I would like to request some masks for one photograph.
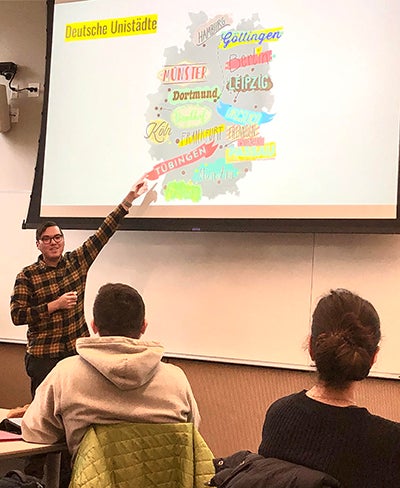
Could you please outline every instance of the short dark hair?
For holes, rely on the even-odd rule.
[[[371,303],[357,295],[345,289],[336,289],[320,299],[313,313],[310,344],[311,348],[312,358],[315,362],[320,379],[328,386],[335,388],[344,388],[352,381],[358,381],[364,379],[368,374],[381,337],[380,320],[377,312]]]
[[[101,336],[123,336],[135,338],[139,338],[144,321],[145,313],[145,306],[142,298],[138,291],[126,284],[118,283],[109,283],[102,286],[99,290],[95,299],[93,307],[93,314],[94,322]]]
[[[52,227],[58,227],[58,225],[56,222],[52,221],[45,221],[38,226],[36,230],[36,241],[39,241],[42,235],[47,228]],[[60,228],[60,232],[62,236],[63,234],[63,233]]]

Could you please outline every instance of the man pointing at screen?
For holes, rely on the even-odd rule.
[[[77,338],[90,335],[84,317],[84,302],[85,288],[88,270],[102,249],[113,235],[135,199],[147,191],[147,182],[141,178],[132,188],[125,198],[105,219],[97,231],[75,250],[64,254],[64,234],[55,222],[48,221],[41,224],[36,230],[36,244],[41,254],[36,262],[26,267],[17,275],[11,300],[11,318],[15,325],[28,325],[27,337],[28,341],[25,362],[26,371],[31,380],[31,393],[34,398],[36,389],[55,365],[62,359],[76,354],[75,343]]]

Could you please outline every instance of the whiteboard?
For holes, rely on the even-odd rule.
[[[314,278],[315,300],[318,294],[330,288],[345,287],[357,293],[370,301],[376,308],[381,320],[382,340],[377,362],[373,367],[373,374],[378,376],[400,378],[400,363],[399,359],[400,343],[400,334],[398,322],[400,315],[399,287],[400,279],[400,235],[316,235]]]
[[[18,272],[24,267],[37,259],[37,251],[35,243],[35,232],[31,230],[22,231],[21,224],[26,215],[27,208],[29,201],[29,193],[22,191],[0,191],[0,207],[2,211],[3,228],[0,247],[0,268],[2,271],[2,278],[0,284],[0,339],[15,342],[26,342],[26,326],[14,326],[11,321],[10,312],[10,299],[12,292],[15,279]]]
[[[302,346],[307,336],[312,265],[312,235],[242,234],[215,233],[211,234],[165,233],[118,231],[101,253],[89,272],[85,305],[87,322],[91,321],[93,300],[99,287],[106,282],[124,282],[136,287],[146,300],[148,324],[147,338],[161,341],[169,354],[178,356],[255,364],[274,364],[300,368],[309,362]],[[25,341],[26,328],[13,326],[9,313],[9,300],[16,274],[22,267],[35,261],[37,257],[34,232],[20,229],[27,199],[26,193],[0,196],[19,209],[19,214],[10,218],[8,240],[13,243],[8,256],[2,255],[2,267],[5,271],[0,306],[0,340]],[[67,251],[79,246],[91,232],[65,230]],[[290,335],[281,332],[289,327]]]
[[[87,323],[92,320],[92,305],[98,288],[106,282],[125,282],[137,288],[145,300],[149,325],[145,338],[162,341],[169,356],[297,369],[312,369],[306,349],[312,310],[320,296],[335,287],[345,287],[368,299],[375,305],[381,318],[383,338],[380,353],[371,375],[392,378],[400,378],[398,355],[400,343],[397,321],[400,311],[396,285],[400,280],[400,236],[384,235],[264,234],[223,233],[186,233],[118,231],[100,254],[89,272],[85,305]],[[21,268],[37,259],[34,231],[24,230],[20,227],[28,201],[28,194],[22,193],[0,194],[1,205],[12,210],[6,220],[7,233],[0,256],[3,275],[0,299],[0,341],[25,342],[26,328],[13,326],[9,314],[9,299],[16,274]],[[66,230],[66,251],[79,246],[91,232]]]

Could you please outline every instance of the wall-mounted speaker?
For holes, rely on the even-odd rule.
[[[0,133],[7,132],[11,127],[9,108],[7,96],[6,86],[1,84],[0,85]]]

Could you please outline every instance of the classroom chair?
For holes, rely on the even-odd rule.
[[[170,488],[203,488],[215,472],[212,461],[213,455],[204,440],[194,426],[190,423],[151,424],[145,423],[121,423],[108,425],[94,425],[90,427],[80,445],[72,470],[70,488],[153,488],[157,487]]]

